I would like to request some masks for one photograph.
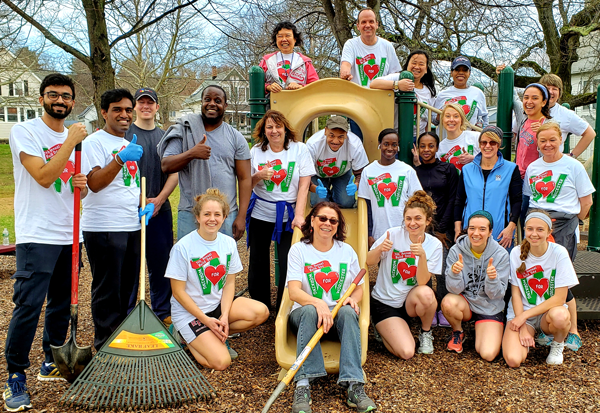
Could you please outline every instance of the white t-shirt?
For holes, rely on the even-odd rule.
[[[589,126],[589,124],[575,113],[575,111],[569,109],[557,103],[550,109],[550,113],[552,120],[558,122],[560,126],[562,134],[562,140],[560,150],[561,154],[563,152],[565,139],[569,133],[574,135],[581,136]]]
[[[141,175],[138,168],[137,162],[129,161],[122,167],[113,180],[107,187],[96,193],[90,190],[83,200],[82,231],[99,232],[129,232],[139,230],[141,227],[138,216],[138,210],[140,202],[140,183]],[[99,130],[85,139],[82,146],[82,173],[87,174],[96,166],[103,168],[113,160],[116,154],[130,144],[126,139],[112,135],[103,130]]]
[[[440,92],[436,97],[434,106],[438,109],[442,109],[445,104],[452,103],[457,103],[462,107],[468,121],[473,125],[477,124],[479,119],[482,122],[483,126],[487,126],[489,122],[485,96],[483,92],[479,88],[472,86],[468,87],[465,89],[458,89],[451,85],[450,87]]]
[[[303,291],[324,301],[332,310],[360,271],[357,254],[350,245],[340,241],[335,241],[333,246],[328,252],[321,252],[315,249],[312,244],[306,244],[302,242],[295,243],[290,249],[288,256],[288,266],[286,286],[289,286],[289,281],[301,281]],[[301,304],[295,303],[292,309],[300,308]],[[358,285],[362,285],[364,281],[363,277]]]
[[[186,282],[185,291],[204,314],[208,313],[216,309],[221,301],[223,291],[228,275],[237,274],[243,269],[235,240],[229,236],[219,233],[214,241],[208,241],[202,238],[197,231],[192,231],[176,243],[171,250],[168,265],[164,277]],[[173,295],[171,299],[171,316],[176,329],[179,330],[196,318],[183,307]]]
[[[461,172],[464,164],[460,163],[458,156],[465,154],[477,155],[480,152],[479,143],[478,143],[480,132],[468,131],[463,131],[461,135],[454,139],[447,138],[442,140],[439,145],[438,151],[435,156],[442,161],[452,163]]]
[[[16,244],[31,243],[36,243],[56,245],[67,245],[73,243],[73,209],[74,205],[71,175],[74,170],[74,153],[71,154],[62,174],[49,188],[44,188],[33,178],[21,163],[20,158],[20,153],[41,158],[47,163],[58,151],[68,136],[68,130],[58,133],[49,128],[40,117],[32,120],[14,125],[11,130],[9,140],[14,168],[15,192],[14,204]],[[80,230],[80,242],[82,240]]]
[[[335,178],[343,175],[350,169],[355,171],[363,168],[369,163],[368,158],[363,145],[359,137],[351,132],[347,132],[347,137],[341,147],[336,152],[332,151],[328,144],[324,129],[317,132],[310,137],[306,143],[308,149],[316,166],[316,173],[319,177],[326,178]]]
[[[253,147],[250,152],[251,156],[251,173],[254,174],[260,170],[268,163],[275,171],[270,181],[261,180],[253,189],[258,197],[274,202],[283,201],[294,204],[297,200],[300,177],[315,175],[314,163],[310,154],[304,143],[298,142],[289,142],[289,149],[274,153],[269,146],[264,153],[258,145]],[[252,211],[252,218],[268,222],[276,222],[276,204],[257,200]],[[289,220],[286,207],[283,222]]]
[[[566,287],[570,288],[579,284],[578,279],[567,251],[563,246],[552,242],[548,244],[548,249],[545,254],[540,257],[536,257],[530,252],[525,260],[526,271],[522,274],[518,274],[517,270],[523,261],[520,260],[521,246],[515,247],[510,254],[510,265],[511,269],[510,282],[513,285],[518,286],[521,292],[523,307],[525,311],[542,303],[553,296],[556,288]],[[508,318],[511,319],[510,314],[514,319],[514,311],[511,298],[509,305]]]
[[[420,89],[416,88],[414,90],[418,102],[424,103],[428,105],[433,106],[436,98],[432,98],[430,89],[426,86],[422,85],[424,86]],[[413,135],[417,136],[426,131],[427,124],[428,120],[428,110],[422,107],[419,107],[420,121],[420,129],[418,135],[416,132],[416,114],[417,108],[415,108],[415,118],[414,122]],[[394,73],[381,77],[383,80],[396,81],[400,80],[400,73]],[[398,129],[398,111],[397,104],[395,104],[395,128]]]
[[[408,231],[399,226],[388,230],[393,244],[393,249],[382,254],[376,283],[372,291],[372,297],[390,307],[399,308],[403,305],[407,296],[411,289],[418,285],[416,277],[419,258],[412,254],[410,250],[411,243]],[[425,239],[422,245],[427,257],[427,267],[430,273],[439,275],[442,271],[443,255],[442,243],[435,237],[429,234],[425,234]],[[372,245],[371,250],[383,243],[387,236],[386,232]]]
[[[392,164],[388,166],[381,165],[378,161],[374,161],[363,170],[358,191],[358,196],[371,202],[373,226],[373,236],[376,240],[390,228],[402,225],[404,220],[403,213],[406,202],[413,193],[422,188],[415,170],[404,162],[397,160]]]
[[[583,165],[578,161],[569,156],[563,155],[560,160],[552,163],[545,162],[543,158],[537,159],[528,166],[523,183],[523,195],[530,196],[530,207],[573,214],[577,214],[581,211],[580,198],[593,193],[595,189]]]
[[[373,79],[384,76],[390,73],[400,72],[402,70],[395,50],[393,44],[383,38],[377,37],[377,41],[375,45],[369,46],[364,44],[359,36],[346,41],[343,48],[341,62],[349,62],[351,65],[352,82],[364,87],[368,87]]]

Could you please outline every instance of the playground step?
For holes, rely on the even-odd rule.
[[[578,251],[576,259],[574,263],[574,267],[579,279],[580,284],[571,289],[577,300],[578,317],[581,319],[600,319],[600,253],[588,251]]]
[[[595,320],[600,319],[600,298],[576,298],[577,306],[578,319]]]

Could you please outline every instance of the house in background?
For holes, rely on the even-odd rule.
[[[0,139],[8,139],[12,128],[17,123],[43,116],[43,110],[38,101],[40,84],[45,74],[32,70],[11,52],[5,48],[0,48]]]
[[[95,132],[97,128],[98,120],[97,114],[95,106],[92,104],[85,108],[83,112],[77,115],[77,120],[85,125],[88,134]]]

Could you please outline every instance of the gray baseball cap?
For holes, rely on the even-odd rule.
[[[328,119],[326,123],[326,127],[329,129],[341,129],[348,133],[349,128],[349,125],[346,119],[341,116],[333,116]]]

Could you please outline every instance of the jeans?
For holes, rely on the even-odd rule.
[[[172,213],[170,209],[162,210],[155,217],[151,218],[146,228],[146,257],[149,277],[151,304],[152,310],[161,321],[170,316],[171,310],[170,297],[171,299],[171,290],[170,279],[164,277],[169,259],[169,254],[173,244],[173,228]],[[139,277],[136,277],[132,293],[129,302],[128,313],[132,311],[137,303],[139,283]]]
[[[361,362],[361,337],[357,314],[348,304],[341,307],[334,321],[334,325],[327,336],[336,331],[341,344],[339,364],[339,373],[338,384],[346,382],[355,382],[364,383]],[[318,329],[317,327],[318,317],[316,309],[313,305],[306,305],[292,311],[289,317],[290,326],[297,335],[297,356],[301,353]],[[295,376],[294,380],[309,379],[326,376],[322,350],[319,342],[309,355]]]
[[[198,228],[196,218],[191,211],[183,211],[179,210],[178,213],[178,218],[177,239],[180,240],[186,235],[190,233]],[[230,213],[223,223],[219,232],[231,237],[233,237],[232,226],[238,214],[238,210]]]
[[[322,201],[331,201],[336,203],[342,208],[352,208],[355,203],[355,196],[347,196],[346,187],[354,173],[350,170],[341,176],[334,178],[320,178],[314,175],[311,179],[313,184],[317,185],[317,180],[320,179],[323,184],[327,189],[328,193],[326,198],[320,198],[317,193],[310,193],[310,197],[311,207]]]
[[[140,273],[141,230],[127,232],[83,232],[85,244],[92,274],[91,297],[92,301],[91,308],[95,331],[94,346],[98,351],[124,320],[128,314],[129,302],[133,290],[134,284]]]
[[[32,243],[25,243],[16,245],[16,254],[17,270],[12,278],[15,279],[13,299],[15,306],[8,329],[5,347],[5,355],[9,375],[16,372],[25,374],[25,370],[30,366],[29,355],[44,302],[47,298],[45,314],[43,337],[43,348],[46,362],[53,362],[53,358],[50,345],[60,346],[64,344],[70,320],[70,297],[72,245],[55,245]]]

